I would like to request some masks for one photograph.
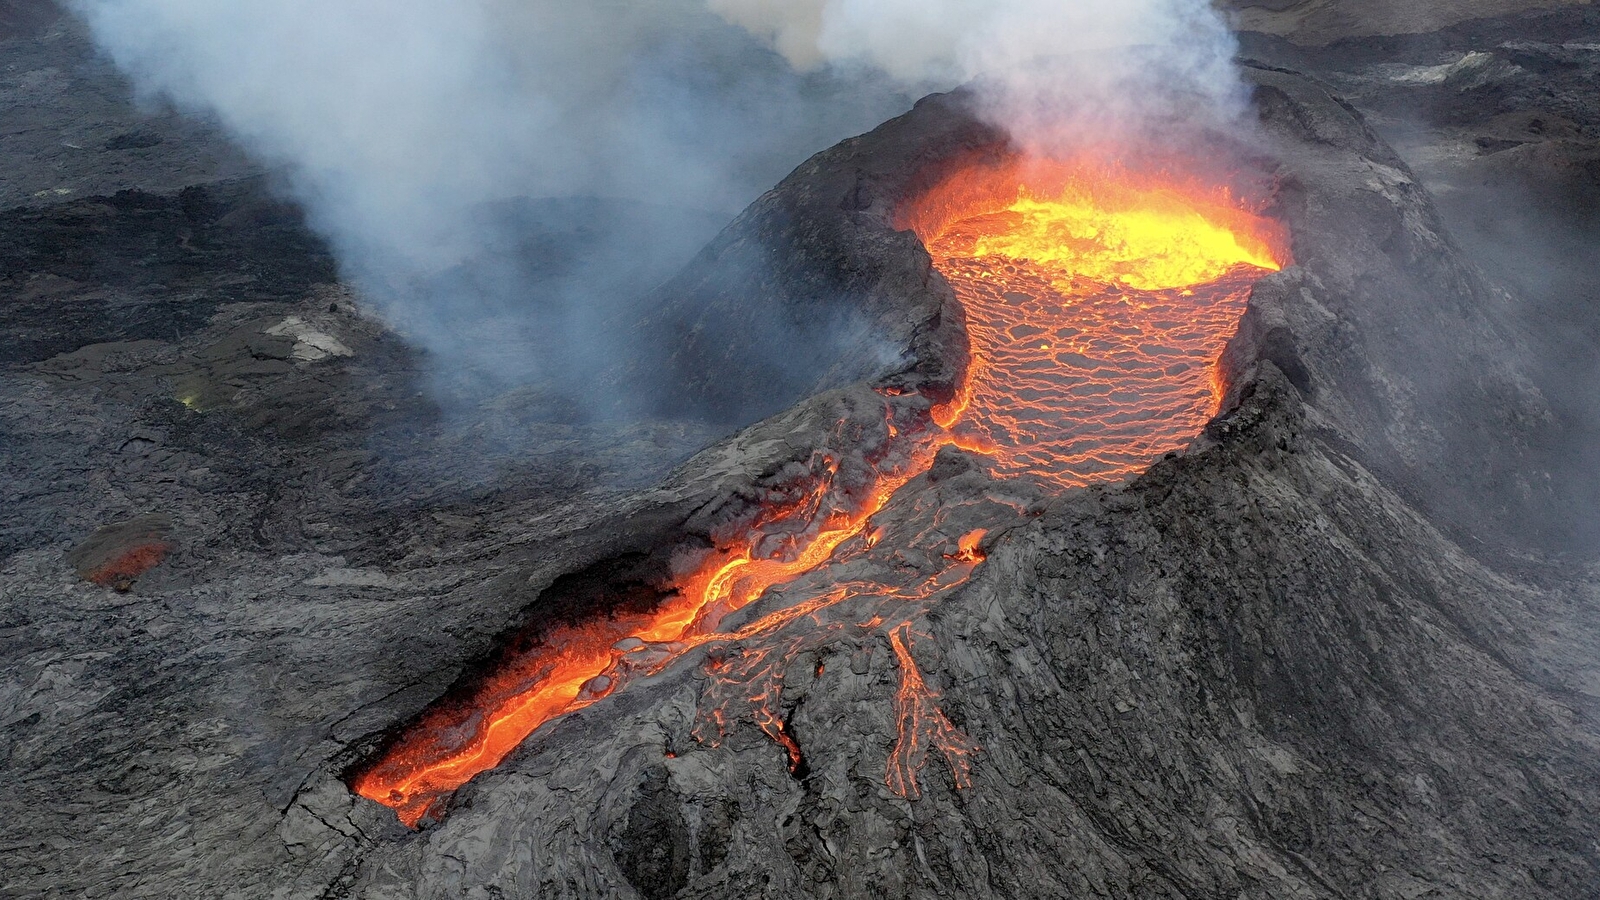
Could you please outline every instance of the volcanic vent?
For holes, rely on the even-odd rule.
[[[784,673],[800,654],[836,638],[842,630],[881,635],[893,649],[900,672],[897,739],[884,779],[901,796],[918,796],[918,771],[937,748],[957,786],[969,784],[974,743],[945,717],[913,660],[913,624],[944,592],[965,581],[984,558],[981,542],[992,530],[1027,515],[1031,497],[1134,476],[1162,455],[1184,447],[1216,411],[1222,392],[1216,366],[1256,279],[1284,264],[1281,229],[1224,186],[1206,185],[1170,165],[1133,167],[1095,157],[1064,161],[1011,155],[952,167],[900,206],[894,224],[917,234],[956,295],[966,323],[970,356],[951,368],[965,373],[955,385],[911,390],[891,380],[874,388],[882,403],[882,435],[868,442],[859,424],[840,420],[831,442],[853,447],[865,468],[843,473],[836,449],[819,448],[788,482],[765,497],[752,520],[660,586],[662,600],[647,610],[604,615],[554,627],[502,654],[486,675],[424,715],[353,779],[357,792],[394,808],[408,826],[440,816],[453,790],[499,763],[538,728],[690,657],[703,660],[709,681],[694,738],[714,745],[741,719],[751,720],[786,752],[791,772],[804,772],[804,750],[780,713]],[[1009,497],[998,494],[963,518],[972,527],[950,536],[943,509],[919,496],[946,447],[983,457],[994,476],[1023,483]],[[928,570],[860,578],[854,561],[902,553],[908,544],[941,561]],[[910,509],[917,525],[892,535],[890,506]]]
[[[1226,189],[1208,188],[1167,172],[1137,173],[1113,162],[1026,160],[956,172],[911,206],[900,219],[925,241],[941,274],[952,284],[964,310],[973,353],[957,407],[937,415],[959,446],[993,457],[996,474],[1041,479],[1061,489],[1131,477],[1164,453],[1185,446],[1215,412],[1222,395],[1215,365],[1244,310],[1250,287],[1263,272],[1280,270],[1283,239],[1274,223],[1248,213]]]

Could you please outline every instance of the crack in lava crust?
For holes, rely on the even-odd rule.
[[[897,738],[885,768],[890,789],[909,800],[920,796],[917,774],[937,748],[957,789],[969,785],[976,744],[949,721],[910,653],[911,625],[940,597],[967,581],[984,559],[982,528],[956,538],[943,523],[948,511],[924,502],[938,492],[901,490],[929,471],[938,450],[951,444],[990,457],[991,474],[1053,491],[1133,477],[1167,452],[1183,448],[1215,412],[1222,393],[1215,365],[1245,308],[1253,281],[1279,266],[1275,225],[1243,211],[1230,196],[1166,180],[1076,164],[1031,162],[952,176],[910,207],[901,219],[918,233],[964,308],[973,356],[955,398],[922,412],[886,387],[888,443],[872,463],[876,481],[864,492],[837,485],[838,461],[815,454],[810,477],[761,514],[742,541],[714,552],[654,611],[564,626],[487,678],[467,704],[437,705],[352,780],[354,791],[394,808],[408,826],[439,817],[454,789],[497,764],[549,720],[598,702],[630,679],[650,677],[697,648],[705,652],[708,680],[694,737],[716,746],[738,720],[748,720],[783,748],[791,773],[804,774],[802,749],[780,710],[784,674],[799,656],[845,640],[887,640],[901,674],[896,703]],[[834,567],[878,557],[903,561],[909,548],[931,559],[920,577],[893,574],[897,565],[880,566],[881,580],[830,577]],[[966,521],[992,527],[1021,516],[1022,506],[990,494],[967,511]],[[759,603],[770,609],[744,626],[723,630],[743,609]],[[901,522],[898,531],[874,523],[880,517]]]
[[[892,791],[908,799],[920,798],[918,774],[924,766],[930,747],[940,749],[957,789],[971,787],[971,757],[979,748],[962,732],[953,725],[938,704],[938,694],[929,688],[911,653],[911,625],[908,621],[890,631],[890,640],[900,671],[900,687],[895,699],[898,738],[888,760],[885,778]]]

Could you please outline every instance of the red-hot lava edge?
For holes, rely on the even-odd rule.
[[[826,568],[837,552],[871,553],[883,531],[871,523],[903,487],[928,471],[940,449],[951,444],[989,457],[992,474],[1059,490],[1132,477],[1169,451],[1183,448],[1216,411],[1221,394],[1216,361],[1235,330],[1254,281],[1287,261],[1280,229],[1227,192],[1166,173],[1137,175],[1100,164],[1029,161],[956,173],[901,210],[897,224],[917,232],[964,307],[973,352],[966,379],[952,398],[907,421],[889,404],[891,446],[872,461],[876,480],[864,496],[834,484],[839,464],[824,456],[813,461],[816,475],[794,500],[767,510],[739,543],[714,552],[655,610],[557,627],[534,648],[486,677],[468,702],[433,707],[351,780],[354,791],[393,808],[410,827],[439,816],[456,788],[500,762],[542,724],[597,702],[631,679],[650,676],[700,647],[712,684],[693,735],[703,743],[716,744],[739,717],[748,718],[786,751],[793,772],[803,768],[801,748],[778,712],[783,673],[797,654],[842,638],[837,629],[820,627],[822,610],[871,599],[857,628],[890,644],[901,674],[895,704],[898,738],[887,762],[886,782],[904,798],[919,796],[918,774],[933,748],[938,750],[957,787],[969,785],[975,744],[946,718],[912,657],[912,624],[935,598],[967,580],[983,559],[980,530],[968,533],[934,575],[916,584],[828,583]],[[805,591],[732,633],[718,631],[721,622],[769,592],[810,573]]]

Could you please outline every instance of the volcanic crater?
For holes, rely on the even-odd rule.
[[[1540,407],[1497,344],[1491,289],[1455,259],[1424,193],[1358,116],[1295,74],[1250,69],[1267,153],[1243,153],[1217,137],[1227,180],[1168,157],[1029,158],[974,116],[963,94],[929,98],[904,117],[814,158],[742,216],[656,297],[663,312],[650,326],[682,337],[672,360],[694,400],[751,416],[773,402],[771,369],[756,352],[728,349],[754,294],[799,322],[825,320],[848,303],[903,352],[897,365],[861,376],[865,354],[840,349],[815,393],[688,462],[666,485],[635,500],[623,540],[592,544],[581,582],[559,581],[533,605],[535,619],[449,698],[411,720],[352,770],[351,785],[426,831],[373,848],[356,883],[364,890],[430,879],[443,860],[464,860],[475,884],[524,884],[564,895],[628,888],[644,896],[720,896],[731,890],[915,896],[934,887],[1040,897],[1085,889],[1195,896],[1266,884],[1264,896],[1332,896],[1335,863],[1308,868],[1282,844],[1301,818],[1251,819],[1236,793],[1360,817],[1371,769],[1399,765],[1400,735],[1337,686],[1357,678],[1396,695],[1459,696],[1470,676],[1476,700],[1419,712],[1444,732],[1485,729],[1484,708],[1556,762],[1543,786],[1576,805],[1595,770],[1580,733],[1547,726],[1538,690],[1508,669],[1494,675],[1471,635],[1496,576],[1456,550],[1410,503],[1447,511],[1478,487],[1435,466],[1459,453],[1516,452],[1411,375],[1417,352],[1448,371],[1475,370],[1448,388]],[[1421,824],[1406,839],[1366,837],[1353,858],[1450,858],[1462,829],[1520,841],[1486,804],[1468,818],[1395,795],[1389,808]],[[1397,627],[1463,634],[1422,658],[1382,658],[1344,644],[1369,641],[1372,614]],[[1452,783],[1486,785],[1511,759],[1494,739],[1476,745]],[[1387,322],[1452,333],[1452,354],[1410,346]],[[634,598],[622,612],[597,615],[616,597]],[[515,722],[503,739],[484,740],[496,722]],[[1587,864],[1572,856],[1562,870],[1579,879]],[[1255,823],[1220,838],[1222,820]]]
[[[811,158],[648,297],[651,357],[607,374],[609,391],[721,422],[730,433],[647,489],[583,492],[578,478],[449,495],[414,473],[375,475],[370,433],[452,460],[479,446],[413,428],[407,352],[331,280],[327,254],[251,181],[174,197],[86,198],[17,213],[22,253],[110,220],[197,269],[148,291],[184,290],[208,271],[300,297],[292,304],[199,291],[188,308],[105,292],[140,315],[138,340],[81,346],[49,316],[59,284],[33,285],[25,310],[39,325],[0,387],[17,503],[55,491],[57,466],[85,446],[116,448],[102,499],[5,533],[21,550],[7,558],[3,589],[27,682],[7,723],[6,890],[22,896],[567,897],[1570,897],[1600,895],[1600,769],[1594,572],[1523,542],[1520,527],[1572,502],[1553,455],[1572,441],[1528,367],[1513,297],[1460,252],[1423,183],[1359,113],[1312,78],[1258,62],[1244,68],[1257,129],[1247,141],[1201,132],[1122,152],[1092,143],[1047,158],[1012,144],[958,91]],[[668,437],[624,433],[602,464],[646,481],[675,462]],[[280,332],[292,318],[351,353],[301,360]],[[240,225],[269,208],[272,241]]]
[[[1208,186],[1166,163],[1132,170],[1121,153],[1104,151],[1065,163],[997,148],[979,156],[930,164],[943,175],[895,209],[892,224],[919,237],[961,313],[968,356],[943,361],[943,368],[961,373],[956,383],[913,392],[890,378],[872,386],[884,401],[869,451],[862,422],[842,419],[833,430],[837,450],[859,455],[863,484],[839,483],[840,461],[822,449],[767,491],[750,522],[712,535],[710,553],[674,549],[671,578],[641,586],[651,598],[623,609],[629,591],[595,597],[587,618],[520,631],[493,660],[387,743],[381,755],[356,770],[351,786],[363,796],[394,807],[410,827],[442,816],[452,791],[503,760],[547,722],[595,703],[636,678],[655,676],[692,653],[710,679],[693,738],[715,747],[737,723],[750,719],[786,752],[791,773],[803,773],[805,756],[782,711],[783,674],[798,657],[842,638],[888,641],[900,667],[897,739],[884,777],[898,795],[912,798],[929,747],[940,749],[956,785],[969,785],[973,745],[939,710],[911,655],[912,626],[983,561],[982,540],[1052,492],[1134,477],[1163,455],[1183,449],[1217,411],[1226,389],[1217,368],[1256,279],[1284,267],[1287,241],[1281,225],[1252,213],[1267,199],[1239,200],[1232,185]],[[933,483],[967,467],[1028,484],[960,517],[941,505],[911,535],[888,528]],[[894,559],[913,549],[934,564],[890,574]],[[852,573],[856,559],[885,573],[864,579]]]

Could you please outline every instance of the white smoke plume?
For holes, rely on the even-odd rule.
[[[909,83],[978,83],[993,118],[1024,142],[1059,140],[1062,130],[1103,132],[1147,129],[1175,117],[1227,125],[1242,109],[1242,91],[1232,60],[1238,48],[1222,16],[1207,0],[707,0],[714,11],[765,39],[797,67],[865,63]]]
[[[283,175],[350,277],[387,318],[435,356],[440,371],[474,370],[492,382],[491,389],[562,377],[570,394],[583,392],[584,362],[627,354],[626,303],[645,288],[638,278],[671,272],[744,206],[811,154],[901,111],[913,99],[883,80],[795,70],[759,41],[708,11],[699,0],[67,0],[143,97],[216,121],[251,154]],[[508,209],[525,198],[611,198],[597,219],[581,204]],[[543,256],[525,265],[510,260],[523,250]]]
[[[1077,129],[1156,119],[1178,107],[1226,112],[1237,102],[1230,35],[1204,0],[278,0],[67,0],[143,95],[216,120],[248,150],[283,174],[350,276],[387,316],[437,357],[440,370],[482,372],[496,388],[563,375],[576,393],[590,371],[576,362],[627,354],[624,296],[641,288],[615,273],[659,273],[684,260],[711,231],[810,154],[903,110],[915,93],[981,79],[992,116],[1025,139],[1044,140],[1065,121]],[[529,197],[623,197],[630,212],[581,227],[581,240],[544,248],[559,259],[560,277],[546,278],[505,261],[524,249],[528,215],[506,215],[503,204]],[[533,216],[546,231],[574,207],[554,207]],[[1165,88],[1149,89],[1157,67]]]

